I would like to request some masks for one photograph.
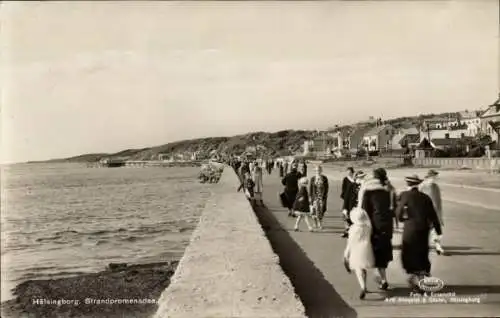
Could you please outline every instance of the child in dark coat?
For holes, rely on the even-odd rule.
[[[298,215],[295,225],[294,230],[299,232],[299,226],[303,217],[309,230],[309,231],[313,231],[313,227],[311,225],[309,221],[310,216],[310,202],[308,192],[307,193],[308,180],[306,177],[302,177],[298,182],[299,189],[293,207],[293,211],[294,209],[296,215]]]

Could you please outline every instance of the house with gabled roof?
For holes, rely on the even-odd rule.
[[[368,126],[358,126],[360,127],[355,127],[355,129],[351,131],[347,139],[346,145],[348,150],[349,149],[352,151],[356,151],[362,148],[363,148],[363,139],[365,135],[365,133],[372,129],[372,127]]]
[[[419,131],[416,127],[407,127],[409,128],[405,128],[397,129],[391,141],[391,149],[396,150],[404,148],[406,145],[410,146],[414,144],[419,144],[420,140],[420,136]],[[416,143],[414,140],[417,139]]]
[[[363,144],[367,147],[368,151],[374,151],[387,150],[391,149],[391,142],[394,135],[395,131],[394,127],[390,125],[379,125],[369,130],[364,134],[363,139]]]

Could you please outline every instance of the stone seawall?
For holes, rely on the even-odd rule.
[[[226,168],[215,190],[215,194],[207,203],[204,211],[172,279],[170,285],[162,294],[159,300],[159,306],[154,318],[183,317],[305,317],[305,309],[296,295],[290,280],[284,273],[279,264],[279,258],[273,251],[252,208],[242,192],[235,192],[240,182],[231,168]]]

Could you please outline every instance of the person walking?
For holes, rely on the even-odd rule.
[[[256,165],[254,174],[253,179],[255,186],[254,193],[255,203],[260,203],[260,205],[263,205],[263,177],[262,168]]]
[[[363,181],[366,175],[363,171],[357,171],[354,176],[354,183],[350,184],[346,191],[344,203],[343,208],[343,213],[344,219],[347,225],[342,236],[344,238],[348,237],[349,226],[353,224],[350,219],[350,211],[357,206],[358,202],[358,195]]]
[[[286,201],[289,212],[288,216],[294,216],[293,209],[293,205],[295,201],[297,195],[298,189],[298,182],[302,175],[297,170],[297,164],[293,164],[291,168],[291,172],[285,175],[286,176],[282,179],[282,183],[284,186],[284,193],[286,197]]]
[[[346,234],[347,232],[349,227],[349,223],[347,218],[346,217],[348,213],[348,212],[345,207],[347,205],[346,201],[348,200],[348,196],[347,193],[349,193],[351,186],[355,183],[354,176],[354,171],[353,167],[348,167],[347,170],[347,175],[343,178],[340,197],[342,201],[342,214],[344,222],[344,235],[348,235]]]
[[[278,163],[279,171],[279,177],[282,178],[284,177],[285,173],[284,174],[284,169],[283,162],[279,161]]]
[[[426,276],[430,276],[431,266],[429,258],[429,237],[431,225],[433,226],[437,234],[441,236],[441,226],[431,198],[418,190],[419,184],[423,181],[416,175],[404,178],[410,190],[402,192],[396,211],[399,221],[404,222],[402,242],[401,257],[403,267],[408,275],[408,281],[409,285],[418,291],[417,282]]]
[[[391,189],[388,185],[388,179],[386,170],[382,168],[378,168],[373,171],[373,178],[365,181],[361,188],[358,201],[362,202],[361,206],[366,212],[370,219],[372,231],[371,234],[371,242],[375,259],[375,264],[378,274],[376,278],[379,285],[379,289],[383,290],[387,290],[388,286],[386,271],[388,265],[393,259],[393,251],[392,242],[394,213],[391,209],[392,194]]]
[[[287,175],[288,173],[288,165],[289,165],[287,160],[285,159],[283,166],[285,167],[283,167],[284,169],[284,174]]]
[[[304,159],[301,163],[301,169],[300,167],[301,174],[304,176],[302,177],[307,177],[307,168],[308,168],[306,163]]]
[[[307,189],[308,183],[308,179],[305,177],[301,177],[298,181],[298,185],[299,189],[297,193],[296,198],[293,205],[293,209],[297,216],[297,219],[294,228],[295,231],[299,231],[299,227],[302,219],[304,219],[309,231],[313,231],[314,230],[309,221],[310,215],[310,202],[308,193]]]
[[[420,191],[426,194],[430,197],[432,201],[440,223],[442,228],[444,227],[442,208],[442,201],[440,188],[436,181],[439,174],[436,170],[431,169],[428,173],[419,187]],[[437,235],[435,229],[432,233],[432,240],[435,246],[436,251],[438,255],[444,254],[445,252],[441,244],[442,235]]]
[[[375,263],[375,259],[372,246],[371,239],[372,226],[368,215],[362,208],[356,207],[351,213],[352,224],[349,230],[349,234],[345,250],[344,251],[344,265],[349,274],[353,269],[361,289],[359,298],[364,299],[367,291],[366,284],[367,270],[374,267]]]
[[[328,196],[329,186],[328,178],[322,174],[323,170],[321,165],[317,165],[315,168],[315,175],[311,177],[309,188],[309,192],[311,199],[312,211],[311,211],[315,227],[322,230],[322,221],[327,209],[327,200]]]
[[[255,184],[252,179],[250,172],[246,171],[248,172],[245,172],[244,178],[242,182],[238,188],[237,191],[238,192],[242,189],[244,189],[245,196],[246,196],[253,206],[254,202],[255,203],[254,199],[255,191],[254,193]]]

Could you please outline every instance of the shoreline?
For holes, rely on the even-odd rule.
[[[138,264],[112,263],[103,271],[56,279],[34,280],[29,280],[19,284],[11,291],[15,298],[1,302],[1,317],[79,317],[148,317],[155,313],[158,307],[157,302],[164,289],[168,287],[179,262],[177,259],[166,262]],[[114,300],[115,304],[109,302]],[[127,304],[123,302],[132,302]]]

